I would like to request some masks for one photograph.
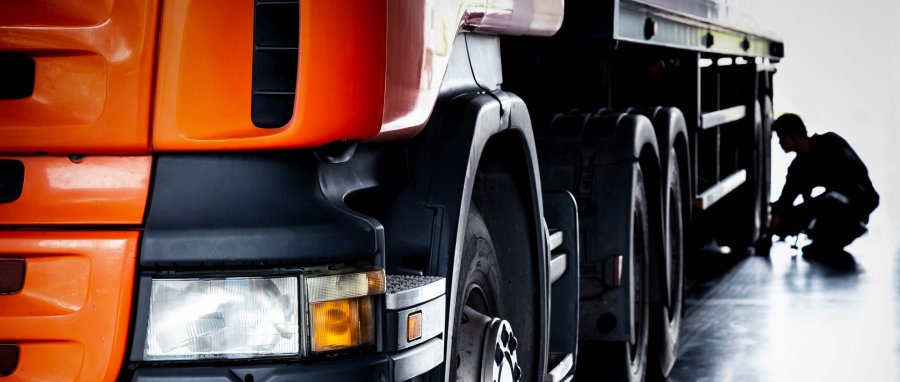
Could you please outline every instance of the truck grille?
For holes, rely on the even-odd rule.
[[[288,123],[292,119],[296,93],[298,62],[299,32],[299,0],[255,0],[254,15],[254,45],[252,79],[251,120],[254,125],[261,128],[278,128]]]

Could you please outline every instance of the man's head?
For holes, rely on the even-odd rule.
[[[781,116],[772,124],[772,129],[778,136],[780,145],[786,153],[794,151],[801,153],[808,153],[809,149],[809,140],[807,131],[805,125],[802,120],[798,115],[788,113]]]

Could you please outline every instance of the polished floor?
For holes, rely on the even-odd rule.
[[[889,217],[873,215],[870,232],[846,248],[853,256],[838,264],[807,260],[790,242],[776,242],[769,257],[753,256],[731,260],[707,259],[703,261],[707,269],[696,273],[688,286],[679,357],[669,380],[679,382],[692,381],[900,381],[900,249]]]

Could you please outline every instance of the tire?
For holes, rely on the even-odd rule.
[[[666,212],[665,211],[667,250],[665,255],[669,257],[670,269],[670,294],[671,308],[663,303],[654,303],[651,307],[651,343],[649,371],[652,380],[665,380],[675,363],[678,347],[681,321],[683,314],[685,237],[684,230],[684,191],[681,180],[681,167],[674,150],[670,150],[668,176]]]
[[[494,245],[487,227],[481,214],[473,202],[467,217],[464,243],[459,275],[457,282],[459,292],[455,303],[457,313],[454,322],[454,335],[453,339],[450,375],[450,381],[481,381],[480,356],[475,356],[473,360],[471,352],[464,350],[473,346],[478,348],[484,339],[475,335],[470,335],[471,331],[461,330],[461,326],[467,324],[470,319],[469,315],[477,315],[489,317],[504,317],[502,298],[499,266]]]
[[[760,161],[760,199],[762,207],[760,211],[760,216],[761,230],[764,231],[768,229],[770,218],[769,204],[770,200],[771,174],[771,151],[772,133],[771,128],[774,118],[772,98],[766,94],[762,102],[762,129],[760,133],[761,138],[759,143],[761,156]]]
[[[649,346],[650,306],[649,261],[651,249],[650,244],[650,227],[647,192],[643,173],[638,166],[637,172],[632,213],[633,217],[633,267],[635,295],[634,303],[635,315],[635,343],[582,341],[579,345],[579,359],[576,380],[581,381],[607,380],[620,381],[644,381],[647,373]]]
[[[763,185],[765,181],[764,164],[764,154],[765,143],[763,139],[762,112],[758,102],[756,102],[755,113],[752,132],[742,133],[742,141],[747,142],[744,146],[739,149],[739,161],[741,168],[746,169],[746,182],[731,194],[722,199],[722,208],[717,215],[719,224],[721,242],[737,250],[745,251],[750,249],[762,231],[763,225],[763,216],[767,216],[767,206],[764,200],[765,191]]]

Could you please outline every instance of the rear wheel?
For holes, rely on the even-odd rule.
[[[667,193],[668,200],[666,213],[667,225],[667,253],[669,265],[669,298],[670,304],[654,303],[651,310],[653,345],[650,353],[652,360],[649,366],[653,377],[660,380],[665,379],[673,367],[677,353],[681,319],[683,312],[684,249],[683,190],[681,185],[680,166],[677,155],[671,150],[669,162]]]
[[[752,130],[748,129],[746,133],[742,133],[742,146],[739,150],[739,161],[740,167],[746,170],[746,181],[731,195],[726,196],[721,202],[722,206],[719,215],[720,222],[727,223],[719,225],[721,241],[735,249],[749,249],[759,236],[764,224],[764,216],[767,216],[767,207],[764,165],[765,145],[762,122],[762,109],[757,101],[755,108]]]
[[[771,177],[771,148],[772,134],[771,127],[774,117],[772,100],[767,94],[762,101],[762,128],[760,134],[759,150],[761,154],[760,162],[760,197],[761,205],[760,216],[761,230],[764,231],[769,227],[769,208]]]
[[[509,323],[500,317],[505,317],[500,286],[500,272],[493,242],[483,218],[476,206],[473,203],[467,218],[463,255],[458,282],[459,292],[456,303],[455,335],[453,340],[450,376],[452,381],[519,381],[522,371],[518,363],[516,350],[518,346],[518,342]]]
[[[650,226],[646,187],[643,173],[639,167],[635,186],[633,206],[632,265],[634,296],[633,302],[635,337],[635,342],[580,342],[579,347],[579,361],[576,380],[589,380],[644,381],[646,374],[648,362],[650,315],[649,261],[650,249]]]
[[[627,354],[628,376],[630,381],[643,381],[646,372],[649,338],[649,305],[650,297],[649,278],[650,226],[646,188],[642,171],[638,168],[633,215],[633,269],[635,333],[635,342],[626,344]]]

